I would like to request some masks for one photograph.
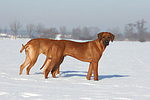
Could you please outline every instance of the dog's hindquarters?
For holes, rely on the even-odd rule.
[[[22,49],[20,51],[21,54],[22,52],[25,48],[26,57],[25,61],[20,67],[20,71],[19,75],[21,75],[24,68],[29,64],[29,66],[27,68],[27,75],[29,75],[29,72],[30,70],[36,62],[39,55],[39,48],[37,44],[36,45],[30,44],[29,45],[29,41],[25,46],[22,44]]]
[[[44,70],[43,70],[43,74],[45,74],[45,71],[49,65],[51,61],[51,57],[49,57],[52,54],[52,48],[54,43],[57,41],[53,42],[50,45],[46,57],[47,56],[45,61],[41,68],[40,68],[40,70],[45,66]],[[56,69],[53,69],[53,72],[52,72],[54,77],[57,77],[55,76],[55,73],[57,74],[59,74],[59,66],[60,66],[60,64],[63,62],[64,57],[59,62],[57,65],[56,64],[54,68],[56,68]],[[55,70],[56,72],[54,72]],[[45,66],[46,63],[46,66]],[[57,71],[56,70],[57,70]],[[53,73],[54,72],[54,73]]]
[[[64,44],[65,45],[63,42],[59,42],[57,41],[53,43],[53,44],[48,51],[47,59],[48,58],[50,58],[51,62],[49,64],[48,63],[46,67],[47,67],[45,71],[45,78],[47,78],[50,71],[52,72],[52,75],[55,79],[55,72],[63,61],[64,58],[63,53],[65,49],[64,46],[65,48]]]
[[[52,42],[49,47],[48,51],[47,52],[46,59],[44,63],[40,69],[40,70],[43,69],[43,68],[47,62],[48,60],[48,55],[50,54],[48,54],[52,48],[52,46],[54,42]],[[43,72],[44,75],[45,71],[46,67]]]
[[[20,66],[20,71],[19,75],[21,75],[23,70],[30,62],[29,52],[28,52],[25,50],[26,54],[26,58],[24,63]],[[28,45],[26,48],[22,43],[22,47],[20,51],[21,54],[24,49],[27,49]],[[27,45],[27,44],[26,43],[26,45]]]

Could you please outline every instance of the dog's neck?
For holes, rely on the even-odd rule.
[[[99,50],[103,52],[105,50],[106,46],[104,46],[102,41],[99,42],[99,39],[95,39],[97,40],[94,40],[96,44],[99,49]]]

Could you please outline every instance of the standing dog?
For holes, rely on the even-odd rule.
[[[84,43],[70,41],[66,40],[61,40],[53,42],[48,51],[47,56],[47,57],[44,64],[41,68],[42,69],[47,61],[46,67],[47,69],[45,71],[45,78],[48,78],[48,75],[51,70],[51,72],[53,77],[55,77],[55,70],[57,70],[59,66],[62,62],[64,57],[67,55],[71,56],[79,60],[86,62],[90,62],[89,70],[88,71],[87,78],[89,81],[92,74],[92,71],[94,71],[94,80],[97,81],[98,81],[98,64],[99,60],[101,57],[105,49],[108,45],[109,45],[110,39],[112,43],[115,37],[114,35],[108,32],[102,32],[97,35],[98,37],[99,38],[93,41],[86,42],[82,42]]]
[[[21,54],[24,49],[25,49],[26,56],[26,60],[25,61],[20,67],[20,71],[19,75],[21,75],[24,68],[29,64],[29,66],[27,68],[27,75],[29,75],[29,72],[32,67],[33,67],[37,60],[38,56],[42,53],[45,55],[47,55],[47,52],[49,47],[55,40],[43,38],[35,38],[37,39],[32,39],[25,45],[22,44],[22,49],[20,51]],[[45,70],[44,68],[43,75],[45,71]],[[57,72],[58,74],[60,73],[58,72]]]

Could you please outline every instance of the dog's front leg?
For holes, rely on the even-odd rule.
[[[88,79],[86,80],[90,80],[92,74],[93,68],[92,67],[92,63],[90,63],[88,73],[86,78]]]
[[[94,72],[94,81],[98,81],[98,62],[93,62],[92,65]]]

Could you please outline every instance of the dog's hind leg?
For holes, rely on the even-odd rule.
[[[26,70],[27,70],[27,75],[29,75],[30,69],[33,67],[37,60],[37,59],[39,55],[37,50],[36,52],[36,50],[32,48],[31,50],[31,47],[29,53],[30,59],[30,63]]]
[[[27,75],[29,75],[30,70],[34,65],[36,63],[37,59],[36,60],[32,60],[26,70],[27,70]]]
[[[49,63],[50,65],[51,59],[47,59],[46,57],[46,63],[45,67],[43,66],[44,67],[43,74],[45,74],[45,70],[47,69],[48,65]]]
[[[64,55],[60,60],[58,64],[53,68],[51,72],[53,76],[53,73],[59,74],[59,70],[60,66],[64,59]]]
[[[58,59],[54,58],[56,59],[52,58],[54,59],[51,59],[50,65],[48,62],[47,69],[45,71],[45,79],[49,78],[48,77],[48,75],[51,70],[52,69],[59,63],[60,59],[56,58]],[[53,77],[55,78],[55,74]],[[53,75],[53,74],[52,73],[52,75]]]
[[[20,67],[20,71],[19,75],[21,75],[24,68],[30,63],[30,59],[29,54],[30,53],[26,52],[26,57],[25,61]]]

